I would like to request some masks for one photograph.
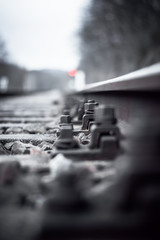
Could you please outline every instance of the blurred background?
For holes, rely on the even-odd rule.
[[[71,0],[67,1],[63,0],[0,0],[0,93],[11,92],[36,91],[55,89],[59,89],[63,91],[78,90],[82,89],[86,83],[97,82],[116,77],[135,70],[151,65],[160,61],[160,0],[154,0]]]

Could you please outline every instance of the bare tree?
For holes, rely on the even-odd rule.
[[[154,63],[160,61],[160,33],[159,29],[160,23],[160,1],[158,0],[92,0],[80,31],[80,51],[81,57],[80,68],[86,72],[88,82],[92,82],[99,81],[118,76],[126,73]]]
[[[8,54],[6,49],[6,45],[4,41],[0,35],[0,62],[5,62],[7,58]]]

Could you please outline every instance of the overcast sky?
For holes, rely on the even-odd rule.
[[[77,41],[75,36],[82,19],[83,10],[91,0],[0,0],[0,34],[3,38],[5,40],[11,61],[30,69],[51,68],[55,68],[67,70],[73,69],[77,66],[79,58],[78,59]]]

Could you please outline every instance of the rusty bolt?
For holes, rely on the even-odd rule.
[[[61,114],[60,120],[60,124],[70,124],[72,119],[71,118],[70,113],[68,109],[64,109],[63,114],[62,116]]]
[[[116,122],[115,111],[113,107],[107,107],[104,105],[103,105],[99,106],[99,107],[95,109],[95,122],[98,124],[102,124],[100,123],[107,124],[115,124]]]
[[[95,100],[89,100],[86,102],[91,103],[95,103]]]
[[[93,113],[95,108],[98,104],[98,103],[93,100],[91,100],[95,102],[88,102],[84,104],[85,113]],[[91,101],[90,99],[89,101]]]
[[[63,111],[63,115],[70,115],[70,113],[69,109],[64,109]]]
[[[71,123],[71,119],[70,115],[61,115],[60,119],[60,123]]]

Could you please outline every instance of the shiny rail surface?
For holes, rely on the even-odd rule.
[[[160,90],[160,63],[156,64],[142,69],[113,79],[87,85],[84,90],[80,91],[83,92],[94,92],[113,91],[142,91],[147,91]]]

